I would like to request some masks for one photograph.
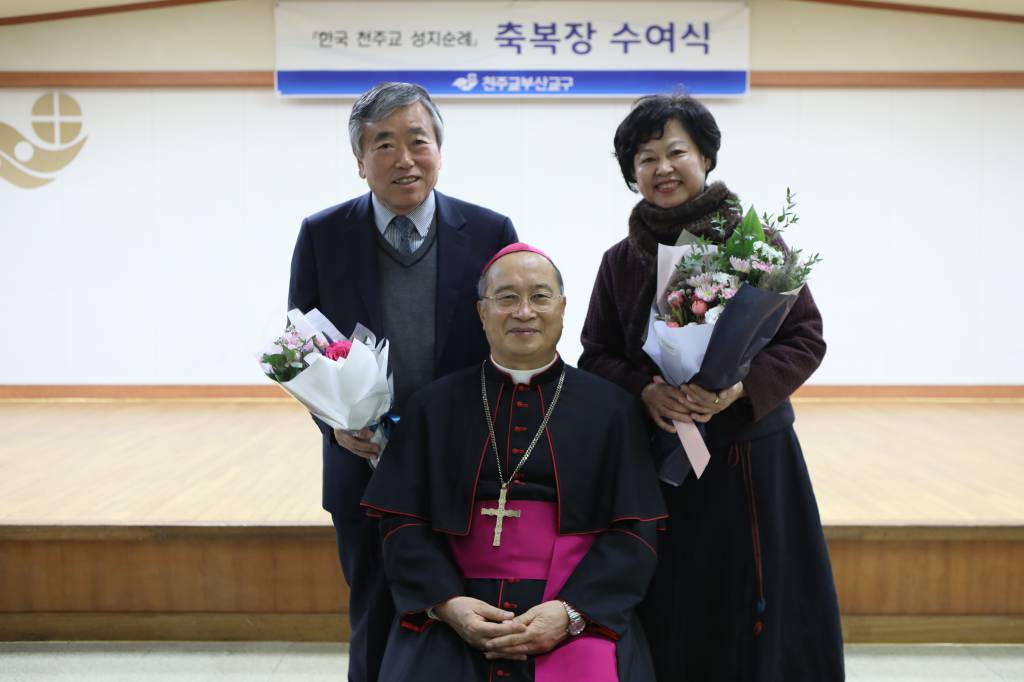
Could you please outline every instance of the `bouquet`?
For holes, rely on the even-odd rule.
[[[259,360],[264,373],[305,406],[312,414],[333,428],[358,431],[368,427],[375,431],[373,441],[384,447],[386,440],[385,429],[379,427],[391,405],[393,394],[393,382],[387,374],[388,344],[386,339],[378,342],[373,333],[361,325],[357,325],[350,340],[342,335],[326,317],[316,309],[303,314],[297,308],[288,312],[289,323],[284,333],[259,355]]]
[[[779,215],[759,218],[752,205],[726,242],[720,246],[684,233],[678,246],[659,245],[656,297],[653,303],[644,350],[661,369],[665,381],[675,386],[693,382],[713,392],[731,387],[747,375],[752,359],[769,343],[784,321],[813,267],[821,260],[817,253],[805,258],[800,250],[774,245],[769,239],[798,221],[793,193],[787,188],[785,207]],[[710,454],[697,427],[693,424],[674,422],[682,449],[698,479],[710,460]],[[662,479],[678,486],[686,476],[685,462],[671,453],[659,464]],[[715,229],[724,234],[725,218],[718,214],[712,221]],[[728,208],[740,216],[743,208],[735,201]]]

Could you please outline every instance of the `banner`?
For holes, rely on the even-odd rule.
[[[292,2],[281,0],[275,4],[277,90],[282,96],[357,96],[380,81],[406,81],[421,84],[435,96],[493,97],[625,97],[682,90],[694,95],[737,96],[747,92],[749,69],[749,5],[744,2],[371,2]]]

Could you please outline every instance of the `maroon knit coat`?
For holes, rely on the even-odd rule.
[[[581,337],[584,350],[577,366],[618,384],[637,396],[659,371],[641,349],[653,295],[643,296],[644,284],[655,277],[656,261],[647,255],[640,245],[654,236],[639,226],[635,210],[630,222],[630,235],[605,252],[597,275]],[[752,361],[749,374],[743,380],[747,397],[736,404],[736,410],[749,410],[749,419],[756,421],[771,412],[807,380],[820,364],[826,350],[820,313],[806,285],[773,340]],[[692,209],[671,238],[661,243],[674,244],[682,228],[720,244],[722,239],[711,230],[710,218],[718,212],[726,212],[725,201],[732,196],[722,183],[717,183],[689,202]],[[724,239],[732,232],[727,228]]]

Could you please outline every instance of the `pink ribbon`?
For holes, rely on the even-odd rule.
[[[678,436],[688,458],[695,476],[699,479],[710,461],[710,453],[696,425],[692,423],[686,423],[678,421],[673,421]]]

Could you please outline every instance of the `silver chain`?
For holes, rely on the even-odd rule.
[[[541,424],[531,443],[514,469],[507,481],[503,477],[500,454],[496,444],[496,440],[486,387],[485,361],[481,366],[481,387],[483,404],[493,451],[495,455],[498,469],[499,479],[502,487],[507,487],[529,457],[549,422],[550,418],[559,399],[566,375],[566,371],[564,365],[561,373],[552,401],[545,414]]]

